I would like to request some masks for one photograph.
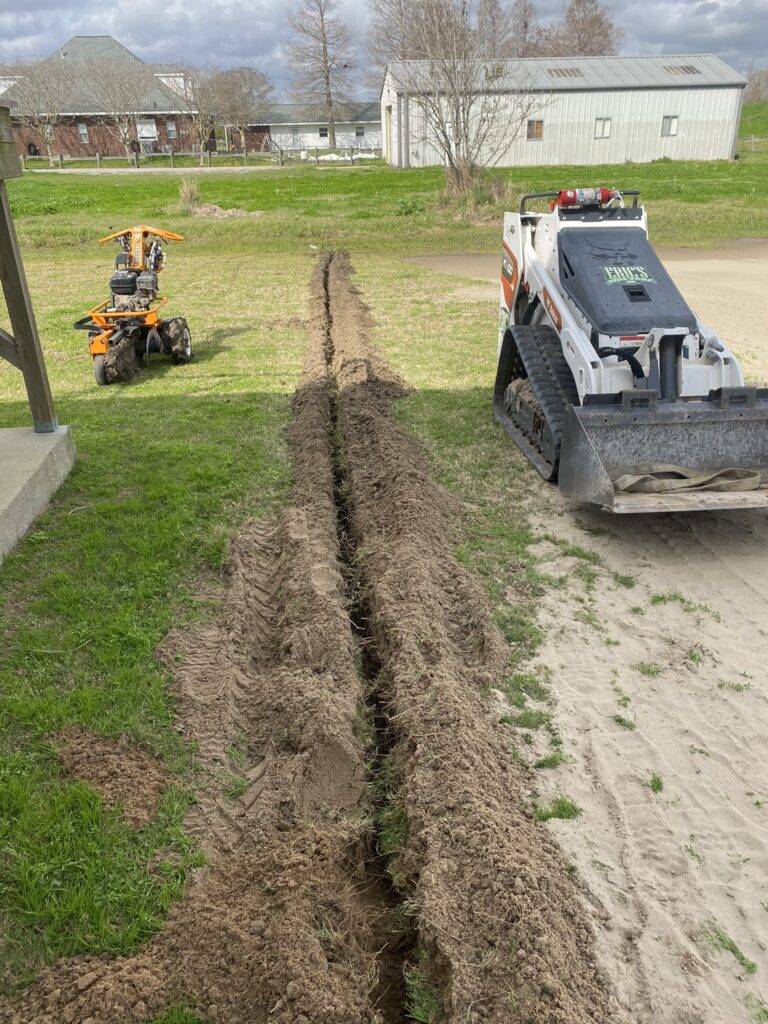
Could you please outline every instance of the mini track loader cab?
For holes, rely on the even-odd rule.
[[[648,241],[646,215],[637,200],[638,193],[595,188],[523,196],[518,213],[505,214],[501,281],[499,355],[493,405],[497,419],[545,480],[558,482],[563,494],[617,513],[768,507],[768,390],[745,386],[740,366],[730,351],[691,311]],[[531,212],[530,202],[550,199],[547,213]]]
[[[159,295],[158,276],[165,264],[165,254],[162,244],[164,240],[182,241],[184,236],[144,225],[139,225],[99,239],[101,244],[116,240],[119,249],[110,281],[110,299],[94,308],[73,326],[88,332],[89,350],[92,356],[96,382],[101,385],[128,379],[137,372],[139,360],[154,352],[170,355],[174,363],[187,363],[192,357],[191,335],[185,318],[162,319],[161,310],[168,300]]]

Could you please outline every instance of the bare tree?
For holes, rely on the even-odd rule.
[[[205,151],[215,133],[216,124],[222,119],[226,101],[222,93],[221,80],[222,70],[214,68],[203,69],[197,68],[189,68],[184,70],[185,86],[185,98],[194,132],[200,145],[200,163],[203,164]]]
[[[14,119],[41,139],[50,164],[53,164],[53,150],[56,128],[72,104],[73,78],[70,66],[66,62],[49,58],[17,65],[7,77],[16,79],[3,96],[3,101],[11,104]]]
[[[401,92],[407,94],[409,109],[407,134],[436,149],[446,167],[450,189],[462,192],[472,184],[479,166],[495,166],[519,135],[534,111],[542,107],[543,98],[534,96],[524,66],[507,59],[511,45],[509,21],[499,0],[411,0],[405,11],[405,24],[397,27],[398,36],[411,38],[418,58],[397,64],[395,70]]]
[[[409,15],[411,8],[411,0],[371,0],[369,7],[369,24],[367,46],[369,61],[369,70],[368,77],[371,85],[381,85],[386,67],[390,62],[416,59],[424,55],[417,52],[415,40],[409,28]]]
[[[759,69],[751,64],[746,67],[745,72],[748,82],[744,95],[744,102],[765,102],[768,98],[768,68],[764,69]]]
[[[551,56],[600,56],[617,54],[623,44],[624,32],[616,22],[613,13],[607,5],[598,0],[568,0],[561,26],[551,26],[546,35],[545,52]]]
[[[514,0],[511,6],[509,14],[510,34],[510,49],[509,56],[521,58],[533,57],[541,55],[545,48],[545,32],[539,20],[534,0]]]
[[[227,124],[237,129],[240,134],[243,151],[246,147],[246,132],[249,125],[263,122],[266,118],[269,105],[273,90],[273,86],[268,76],[255,68],[247,67],[240,67],[219,72],[215,74],[214,90],[219,97],[221,109],[220,114]]]
[[[288,18],[296,37],[289,51],[294,77],[294,92],[299,99],[306,100],[323,110],[327,122],[329,147],[336,148],[336,115],[348,96],[348,82],[354,66],[354,55],[351,32],[338,13],[339,0],[301,0],[300,6]]]
[[[126,156],[130,156],[132,145],[137,141],[137,119],[143,114],[147,114],[151,104],[151,91],[157,82],[150,67],[132,64],[123,66],[119,63],[94,60],[78,66],[79,80],[91,95],[96,114],[103,125],[115,135],[124,149]]]

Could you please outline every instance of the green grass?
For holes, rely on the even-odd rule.
[[[612,717],[614,722],[621,727],[629,731],[636,731],[636,723],[622,715],[617,714]]]
[[[714,949],[727,952],[733,956],[748,975],[754,974],[758,966],[744,954],[731,937],[721,928],[715,924],[710,924],[704,930],[703,937]]]
[[[660,794],[663,790],[664,786],[663,779],[655,770],[651,775],[648,784],[649,788],[656,794]]]
[[[662,670],[661,666],[653,662],[640,661],[633,666],[640,674],[647,678],[655,678],[659,676]]]
[[[509,194],[502,204],[477,202],[453,209],[438,202],[443,176],[439,167],[396,171],[379,164],[356,167],[294,167],[238,174],[204,174],[199,181],[203,201],[265,213],[260,219],[239,223],[235,236],[230,223],[193,220],[180,214],[177,202],[179,175],[151,173],[95,176],[34,173],[8,183],[14,215],[29,219],[20,226],[25,244],[69,258],[73,247],[121,225],[129,210],[131,220],[173,217],[176,228],[186,228],[200,247],[226,239],[230,249],[293,253],[333,244],[367,252],[494,251],[498,246],[500,215],[523,191],[542,191],[564,183],[576,187],[599,181],[608,186],[640,189],[647,204],[652,238],[657,242],[700,245],[741,236],[768,236],[768,210],[762,200],[768,186],[768,153],[745,153],[740,161],[699,163],[664,161],[648,164],[588,167],[550,167],[514,168],[492,172],[505,181]],[[51,223],[51,214],[62,218]]]
[[[174,311],[188,315],[197,345],[198,359],[183,369],[158,361],[127,386],[96,388],[82,337],[70,325],[102,293],[111,253],[74,250],[69,265],[36,251],[24,253],[60,420],[71,425],[78,453],[78,465],[26,538],[0,567],[0,914],[14,947],[0,960],[14,965],[0,974],[0,987],[23,982],[43,963],[63,954],[129,952],[160,926],[170,902],[182,892],[185,874],[194,856],[180,829],[193,780],[192,755],[175,731],[167,675],[154,654],[168,629],[211,615],[210,600],[197,597],[195,579],[219,572],[228,539],[246,517],[269,514],[284,498],[290,477],[283,435],[306,338],[299,319],[305,313],[303,285],[312,264],[307,258],[244,261],[219,245],[210,252],[216,271],[202,252],[177,252],[166,273]],[[50,738],[70,724],[111,736],[127,735],[144,744],[165,762],[177,784],[150,827],[136,833],[84,786],[61,779]],[[0,427],[28,424],[20,375],[4,362],[0,367]],[[169,848],[180,866],[171,878],[157,877],[147,868],[156,850]]]
[[[442,1008],[434,988],[428,978],[427,973],[428,958],[426,952],[420,948],[417,952],[417,964],[405,969],[406,997],[406,1011],[408,1019],[419,1024],[439,1024],[442,1017]]]
[[[768,1006],[757,996],[753,994],[748,994],[745,998],[745,1005],[749,1012],[752,1021],[756,1024],[768,1024]]]
[[[768,102],[756,102],[743,105],[739,135],[741,139],[753,136],[764,139],[768,139]]]
[[[191,1011],[181,1008],[171,1008],[163,1013],[162,1015],[153,1019],[149,1024],[203,1024],[201,1018]]]
[[[571,820],[581,815],[582,811],[570,798],[563,796],[558,796],[550,805],[536,805],[534,809],[534,819],[542,822],[554,819]]]

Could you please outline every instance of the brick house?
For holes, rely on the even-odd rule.
[[[58,102],[63,111],[53,126],[52,152],[75,158],[79,156],[125,156],[125,149],[115,126],[100,108],[97,85],[89,77],[89,68],[97,65],[113,69],[116,75],[132,76],[142,85],[131,130],[131,148],[139,152],[190,151],[197,142],[185,98],[184,72],[170,65],[148,65],[110,36],[75,36],[48,57],[44,63],[66,61],[70,69],[68,95]],[[0,69],[0,102],[10,107],[14,134],[19,152],[28,155],[45,152],[45,142],[41,133],[22,123],[23,99],[18,82],[24,70]]]

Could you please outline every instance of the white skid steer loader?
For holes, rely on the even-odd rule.
[[[500,423],[544,479],[558,483],[563,494],[615,513],[656,512],[768,507],[768,390],[745,386],[740,365],[719,337],[700,323],[683,298],[648,241],[646,216],[636,193],[597,188],[525,195],[518,212],[505,214],[500,299],[499,356],[493,408]],[[528,205],[535,200],[549,200],[549,212],[533,212]]]

